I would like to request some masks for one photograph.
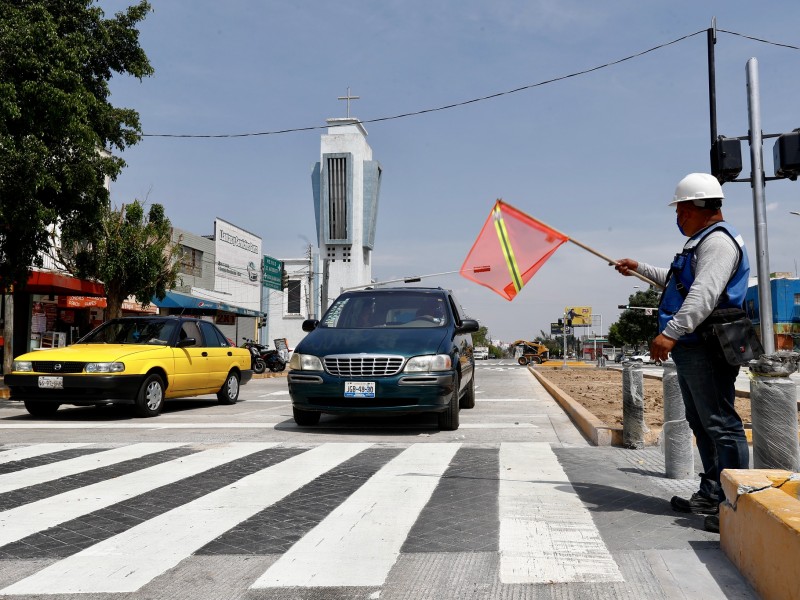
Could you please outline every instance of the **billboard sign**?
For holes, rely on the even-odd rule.
[[[592,326],[592,308],[585,306],[577,306],[569,307],[565,307],[565,315],[572,320],[572,327]]]
[[[261,289],[262,242],[261,238],[221,219],[217,218],[215,222],[215,250],[216,254],[215,275],[215,290],[229,295],[231,304],[260,311]]]
[[[280,291],[282,288],[281,283],[281,279],[283,267],[283,262],[272,257],[264,255],[263,258],[263,287]]]

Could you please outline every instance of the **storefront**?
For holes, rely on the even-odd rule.
[[[31,273],[26,286],[13,292],[14,313],[12,346],[14,357],[35,348],[63,346],[73,342],[90,331],[95,320],[103,318],[100,312],[105,305],[105,289],[101,283],[79,279],[58,271],[40,271],[36,270]],[[75,301],[70,298],[84,299]]]
[[[215,323],[226,336],[237,345],[241,345],[243,337],[252,338],[256,337],[257,326],[262,314],[256,311],[223,302],[201,298],[177,292],[169,291],[163,300],[153,296],[152,303],[160,308],[160,314],[175,315],[189,315],[198,316]]]

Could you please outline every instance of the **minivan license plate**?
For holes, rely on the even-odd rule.
[[[375,398],[375,382],[345,382],[344,397],[360,398]]]
[[[38,379],[38,388],[55,389],[63,389],[63,377],[59,376],[40,376]]]

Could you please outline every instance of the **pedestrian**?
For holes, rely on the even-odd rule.
[[[688,499],[674,496],[670,503],[674,511],[706,515],[704,525],[707,531],[719,532],[719,503],[725,500],[719,477],[723,469],[745,469],[749,467],[749,450],[742,422],[734,407],[735,381],[740,367],[726,361],[717,338],[709,334],[710,326],[716,322],[744,317],[743,305],[748,283],[749,263],[743,240],[734,228],[723,219],[721,208],[724,197],[720,183],[714,176],[704,173],[691,173],[678,183],[671,205],[676,207],[678,229],[688,240],[669,268],[659,268],[627,258],[617,261],[614,267],[625,276],[634,271],[664,286],[658,309],[658,334],[651,344],[650,355],[656,361],[664,361],[671,357],[675,364],[688,422],[694,434],[703,469],[699,490]]]

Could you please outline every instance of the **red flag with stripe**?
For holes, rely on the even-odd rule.
[[[508,300],[512,300],[559,246],[569,240],[567,236],[553,229],[498,199],[460,270],[461,275],[494,291]]]

